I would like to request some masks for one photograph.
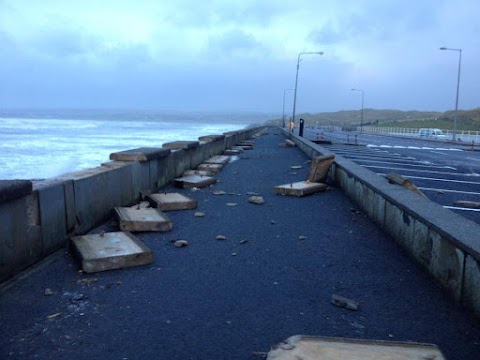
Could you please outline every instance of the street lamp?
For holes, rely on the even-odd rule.
[[[457,80],[456,99],[455,111],[454,118],[453,137],[453,141],[456,141],[457,122],[458,114],[458,110],[459,90],[460,78],[461,68],[461,64],[462,50],[460,49],[441,47],[440,50],[458,51],[459,53],[458,74]]]
[[[292,91],[295,89],[284,89],[283,98],[283,110],[282,114],[283,128],[285,128],[285,100],[286,92],[288,91]]]
[[[358,91],[362,93],[362,100],[361,113],[361,117],[360,132],[363,132],[363,123],[364,105],[364,90],[358,89],[356,89],[352,88],[351,91]]]
[[[299,67],[300,59],[302,55],[323,55],[323,52],[300,52],[298,56],[297,63],[296,78],[294,92],[293,112],[292,119],[293,125],[295,122],[296,100],[297,94],[298,79]],[[291,132],[293,132],[293,128],[292,126]]]

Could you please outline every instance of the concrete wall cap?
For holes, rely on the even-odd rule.
[[[29,180],[0,180],[0,203],[1,203],[16,199],[29,194],[32,192],[32,182]]]
[[[154,159],[161,158],[165,157],[169,155],[170,151],[169,149],[161,148],[151,148],[144,147],[113,153],[110,154],[110,160],[123,161],[148,161]]]
[[[175,141],[173,142],[169,142],[162,145],[163,148],[174,150],[183,149],[190,149],[195,148],[199,146],[199,142],[197,141]]]

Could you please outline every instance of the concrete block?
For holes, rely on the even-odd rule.
[[[174,185],[179,188],[191,188],[195,187],[200,188],[215,184],[217,181],[217,179],[210,177],[194,175],[190,176],[184,177],[174,179]]]
[[[406,249],[410,249],[413,247],[414,235],[414,219],[405,212],[397,207],[397,206],[387,201],[385,204],[385,228],[387,231],[394,239],[396,241]]]
[[[16,199],[29,194],[32,192],[32,182],[28,180],[0,180],[0,203],[1,203]]]
[[[68,180],[64,182],[64,191],[66,218],[66,229],[67,233],[73,233],[77,224],[75,202],[74,185],[72,180]]]
[[[177,193],[159,193],[155,194],[151,194],[146,197],[152,207],[158,208],[162,211],[175,211],[180,210],[193,209],[197,208],[198,202],[194,199],[183,194]]]
[[[302,181],[297,182],[280,185],[274,187],[275,193],[281,195],[299,196],[304,196],[324,191],[328,188],[327,184]]]
[[[197,141],[173,141],[175,142],[170,142],[162,144],[162,147],[168,149],[172,150],[176,150],[185,149],[183,150],[195,148],[199,146],[199,142]]]
[[[142,190],[148,189],[154,192],[163,187],[166,186],[171,179],[168,178],[168,170],[169,158],[171,157],[171,153],[169,156],[159,159],[154,159],[149,162],[149,175],[148,173],[149,182],[148,180],[149,185]]]
[[[451,243],[437,234],[430,230],[429,234],[432,239],[432,255],[429,267],[430,271],[437,280],[453,294],[456,300],[460,300],[461,296],[463,275],[464,268],[465,254]]]
[[[128,232],[114,232],[101,235],[97,234],[74,237],[73,244],[81,263],[82,270],[88,273],[117,269],[148,264],[153,261],[153,253],[141,242]]]
[[[43,247],[45,254],[50,253],[65,245],[68,237],[67,235],[65,190],[63,182],[55,185],[43,188],[37,190],[38,194],[38,198],[41,230]]]
[[[378,193],[372,191],[372,200],[371,198],[372,206],[372,213],[371,217],[379,226],[383,228],[385,225],[385,204],[386,202],[384,198]]]
[[[480,264],[479,260],[474,258],[471,256],[467,256],[465,264],[465,273],[463,285],[463,302],[474,311],[474,313],[480,316]]]
[[[166,156],[170,153],[170,149],[160,148],[137,148],[133,149],[114,153],[111,153],[109,158],[112,160],[121,161],[140,161],[138,162],[148,161],[153,159],[162,158]]]
[[[187,155],[190,159],[190,164],[189,169],[192,169],[196,167],[203,162],[203,160],[209,157],[209,151],[210,151],[209,147],[211,146],[210,143],[204,143],[193,149],[186,150],[187,154]]]
[[[207,136],[202,136],[198,138],[199,141],[210,142],[214,142],[220,140],[224,140],[226,136],[224,135],[205,135]]]
[[[173,226],[172,222],[166,216],[160,209],[150,208],[115,207],[114,209],[119,222],[119,227],[121,231],[139,232],[150,231],[166,232],[171,230]]]

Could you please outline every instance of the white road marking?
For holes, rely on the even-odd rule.
[[[480,185],[480,182],[474,182],[458,180],[454,180],[437,178],[420,177],[416,176],[408,176],[409,179],[416,179],[425,180],[438,181],[447,182],[460,183],[467,184]],[[386,174],[384,173],[375,173],[378,175],[382,176],[386,176]]]
[[[419,187],[420,190],[427,191],[446,192],[452,193],[456,193],[472,195],[480,195],[480,193],[478,192],[471,192],[465,191],[453,190],[447,189],[435,188]]]
[[[480,212],[480,209],[465,208],[461,207],[447,206],[443,206],[443,208],[458,210],[465,211],[469,211]]]
[[[383,145],[367,144],[366,147],[373,148],[389,148],[404,149],[425,150],[430,150],[451,151],[463,151],[465,150],[454,148],[441,148],[423,147],[411,146],[391,145]]]
[[[364,159],[356,160],[356,161],[365,162],[377,163],[394,165],[398,165],[414,167],[428,168],[447,169],[455,170],[456,171],[457,169],[452,167],[446,166],[436,166],[420,164],[419,165],[417,161],[415,164],[401,163],[399,163],[383,161],[372,160]]]
[[[466,159],[474,161],[479,161],[480,163],[480,159],[476,158],[466,157]]]
[[[360,166],[368,168],[386,169],[391,170],[409,171],[413,171],[419,173],[429,173],[442,175],[459,176],[472,176],[469,174],[464,174],[462,173],[460,174],[452,172],[448,172],[434,171],[429,170],[409,169],[404,168],[388,167],[384,167],[372,165],[360,165]]]

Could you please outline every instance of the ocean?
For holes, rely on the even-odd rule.
[[[237,112],[233,113],[223,112],[205,112],[114,110],[80,110],[63,109],[59,110],[0,110],[0,180],[23,179],[47,179],[67,173],[95,167],[109,160],[109,153],[142,147],[159,147],[166,142],[181,140],[197,140],[201,135],[219,134],[262,123],[276,116],[272,114]]]

